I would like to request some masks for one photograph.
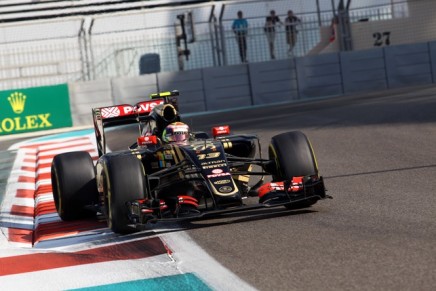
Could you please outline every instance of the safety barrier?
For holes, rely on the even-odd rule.
[[[209,68],[178,72],[150,74],[136,77],[114,78],[103,81],[81,82],[69,84],[74,126],[91,124],[90,108],[115,103],[127,103],[132,104],[145,99],[152,92],[178,89],[182,95],[179,100],[181,113],[195,113],[207,111],[225,110],[249,106],[288,102],[306,99],[380,90],[435,83],[436,61],[436,42],[385,47],[359,51],[335,53],[276,61],[244,64],[225,67]]]

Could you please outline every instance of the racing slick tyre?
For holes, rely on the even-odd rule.
[[[56,209],[61,219],[67,221],[94,216],[96,212],[84,207],[96,205],[98,201],[98,193],[96,183],[94,166],[92,158],[88,152],[81,151],[59,154],[54,157],[51,166],[51,176],[53,197]]]
[[[109,228],[115,233],[126,234],[136,232],[135,228],[128,226],[132,223],[129,218],[129,209],[126,202],[136,200],[143,199],[146,188],[145,183],[145,170],[140,160],[135,155],[107,155],[103,164],[103,190],[105,199],[106,211],[106,215]]]
[[[269,148],[269,158],[275,161],[276,167],[275,172],[273,175],[273,181],[278,181],[289,180],[295,177],[299,176],[318,175],[318,170],[315,156],[311,145],[307,137],[301,131],[292,131],[273,136]],[[317,202],[317,199],[311,199],[286,205],[286,208],[291,209],[296,209],[309,207]]]

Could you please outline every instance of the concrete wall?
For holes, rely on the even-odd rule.
[[[127,103],[128,104],[135,104],[146,99],[149,95],[158,91],[157,82],[157,78],[156,74],[149,74],[135,77],[131,77],[113,78],[111,82],[113,94],[115,104]]]
[[[334,53],[330,54],[325,54],[303,58],[298,58],[297,60],[298,88],[301,98],[309,98],[323,96],[339,95],[343,93],[342,82],[342,74],[339,60],[340,60],[338,53]]]
[[[436,41],[436,17],[434,17],[434,11],[436,11],[436,1],[432,0],[419,0],[414,1],[408,1],[407,5],[408,9],[396,15],[394,7],[394,18],[383,20],[371,20],[351,23],[351,37],[353,50],[365,50],[381,46],[388,46]],[[340,52],[339,38],[335,37],[335,41],[329,42],[332,32],[332,27],[328,26],[324,26],[319,28],[320,40],[318,43],[309,53],[309,55],[324,53]],[[334,28],[336,36],[341,32],[335,24]]]
[[[206,110],[219,110],[228,109],[252,105],[250,85],[250,82],[247,65],[237,65],[235,66],[220,67],[203,69],[204,93],[206,97]]]
[[[104,80],[85,82],[70,83],[69,86],[70,103],[73,125],[75,126],[92,124],[91,110],[92,108],[106,106],[114,103],[112,93],[111,81],[108,79]]]
[[[436,40],[435,42],[431,42],[430,41],[428,49],[429,48],[431,63],[432,79],[432,83],[436,83]]]
[[[124,103],[133,104],[148,98],[150,93],[178,89],[181,93],[179,100],[181,114],[231,109],[239,107],[277,103],[290,102],[297,100],[339,95],[358,92],[364,92],[415,85],[436,83],[436,42],[431,42],[370,49],[366,50],[316,55],[307,57],[224,67],[210,68],[180,72],[151,74],[134,77],[70,84],[70,96],[74,126],[92,124],[90,108]]]
[[[414,85],[427,84],[432,83],[432,68],[428,43],[421,43],[423,44],[405,45],[388,47],[384,49],[385,53],[386,67],[388,82],[390,88],[405,87],[405,86]]]
[[[373,50],[362,51],[358,53],[354,52],[344,52],[340,54],[340,61],[343,81],[344,93],[348,93],[388,89],[385,64],[385,55],[383,49],[371,49]]]
[[[180,72],[169,72],[157,74],[158,88],[159,91],[170,91],[175,89],[179,90],[182,94],[178,101],[179,103],[179,110],[182,112],[188,112],[192,113],[197,112],[202,112],[207,111],[204,90],[202,70],[195,70]]]
[[[262,105],[272,103],[288,102],[291,100],[295,100],[299,98],[297,74],[297,70],[295,62],[295,59],[291,59],[284,61],[278,61],[257,63],[249,64],[248,69],[251,87],[253,105]]]

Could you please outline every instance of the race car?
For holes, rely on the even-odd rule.
[[[319,200],[328,198],[323,180],[319,173],[313,149],[307,137],[301,131],[291,131],[273,136],[269,144],[268,158],[262,157],[259,137],[249,134],[232,134],[229,125],[213,127],[211,134],[204,132],[191,132],[189,126],[182,122],[178,109],[179,91],[152,94],[149,100],[133,105],[124,104],[92,109],[97,148],[99,157],[95,165],[88,152],[72,152],[55,155],[51,167],[51,176],[54,202],[60,218],[66,221],[80,219],[98,214],[105,217],[109,227],[115,233],[125,234],[145,229],[150,223],[209,217],[221,213],[269,207],[283,206],[289,209],[309,207]],[[110,127],[124,125],[137,122],[139,128],[137,141],[124,150],[109,152],[106,146],[105,130]],[[254,198],[256,203],[247,203]]]

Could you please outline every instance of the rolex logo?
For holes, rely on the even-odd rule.
[[[19,114],[23,112],[25,105],[26,95],[22,94],[24,93],[17,92],[13,92],[8,98],[8,100],[14,112],[14,113]]]

